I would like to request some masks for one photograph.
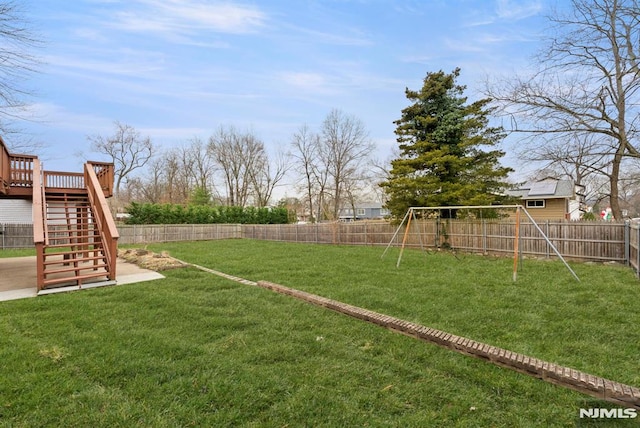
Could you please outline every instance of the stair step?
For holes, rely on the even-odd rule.
[[[85,205],[78,205],[66,206],[50,205],[46,208],[48,213],[52,213],[53,212],[62,214],[66,212],[65,210],[78,209],[76,208],[83,209],[89,209],[89,205]]]
[[[94,228],[63,228],[65,229],[59,228],[50,228],[49,233],[54,234],[66,234],[66,236],[84,236],[93,232]]]
[[[66,233],[64,234],[50,234],[49,236],[49,240],[78,240],[90,238],[97,238],[99,234],[72,234]]]
[[[90,270],[92,271],[101,270],[101,273],[104,274],[109,271],[107,269],[108,265],[103,263],[104,264],[98,264],[94,265],[92,264],[88,264],[85,266],[71,267],[59,269],[49,270],[45,269],[44,273],[45,277],[49,275],[64,273],[73,272],[77,272]],[[74,275],[73,278],[79,277],[78,275]]]
[[[61,256],[64,257],[64,256],[69,254],[73,254],[73,252],[71,251],[67,251],[63,252],[54,252],[44,253],[45,257],[57,257]],[[98,245],[98,247],[91,249],[76,251],[74,252],[76,253],[95,252],[102,251],[102,247]]]
[[[47,208],[56,209],[70,208],[81,207],[86,207],[90,206],[90,202],[86,199],[78,200],[58,200],[45,197],[45,200]]]
[[[56,240],[83,239],[93,238],[97,236],[98,235],[92,234],[76,234],[78,235],[74,235],[68,236],[70,235],[64,236],[51,236],[50,235],[49,240]]]
[[[56,232],[74,230],[81,229],[79,230],[86,229],[92,229],[96,227],[92,224],[76,224],[74,223],[69,225],[61,224],[47,224],[48,228],[50,231],[54,231]]]
[[[79,228],[81,229],[75,228],[64,229],[54,228],[49,228],[49,235],[61,236],[63,235],[68,237],[77,236],[84,236],[91,235],[95,228]]]
[[[104,255],[96,256],[71,258],[46,261],[46,258],[51,255],[46,255],[45,259],[43,263],[44,266],[63,265],[67,265],[73,263],[81,263],[104,259]],[[100,264],[95,265],[87,265],[87,269],[91,268],[94,266],[100,266]],[[71,253],[64,253],[67,254],[73,254]]]
[[[57,198],[49,196],[45,196],[45,200],[50,203],[56,204],[56,206],[68,205],[77,204],[88,204],[88,198],[84,197],[85,198],[77,198],[71,199]]]
[[[99,244],[96,242],[79,242],[77,243],[53,244],[47,245],[45,249],[48,248],[67,248],[72,246],[75,247],[87,247],[97,245]]]
[[[72,291],[83,290],[101,287],[117,285],[117,281],[113,280],[106,279],[101,281],[97,281],[85,282],[79,285],[78,284],[64,285],[65,284],[42,289],[37,294],[38,296],[43,295],[59,293]]]
[[[68,214],[70,219],[88,219],[93,217],[90,215],[81,215],[74,212],[70,213],[67,213],[63,211],[55,211],[49,210],[48,209],[46,219],[66,220]]]
[[[75,281],[76,282],[88,279],[104,277],[108,277],[108,273],[102,272],[103,273],[87,274],[78,276],[70,277],[59,278],[45,279],[44,284],[45,287],[52,285],[64,283],[71,282]]]
[[[87,199],[88,197],[88,192],[80,193],[67,194],[59,192],[45,192],[45,197],[57,200],[66,200]]]

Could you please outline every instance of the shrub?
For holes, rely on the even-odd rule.
[[[125,220],[125,224],[219,224],[223,223],[232,224],[284,224],[289,223],[289,216],[286,208],[258,208],[252,207],[192,205],[185,206],[177,204],[157,204],[132,202],[126,209],[130,217]]]

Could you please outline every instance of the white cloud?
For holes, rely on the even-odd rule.
[[[47,128],[68,130],[85,133],[93,133],[97,129],[103,129],[112,126],[112,119],[93,114],[72,112],[65,107],[54,103],[36,103],[29,106],[29,111],[37,121],[39,123]]]
[[[116,56],[119,61],[103,59],[105,60],[66,56],[50,56],[46,58],[46,63],[56,67],[58,73],[62,70],[75,70],[84,73],[88,72],[93,75],[98,74],[105,74],[135,76],[139,76],[147,74],[156,73],[164,68],[160,57],[150,58],[154,55],[143,55],[137,56],[134,54],[121,52]],[[128,58],[123,58],[123,55]]]
[[[357,33],[352,28],[351,35],[347,34],[339,34],[322,31],[312,30],[307,28],[297,27],[291,27],[294,29],[308,36],[316,43],[322,43],[346,46],[368,46],[373,45],[373,42],[365,35]]]
[[[448,52],[467,53],[482,53],[486,50],[481,41],[472,39],[451,39],[447,37],[442,40],[442,43]]]
[[[496,11],[497,14],[500,19],[511,20],[518,20],[539,14],[543,7],[541,0],[531,0],[527,1],[517,0],[497,0]]]
[[[297,72],[285,72],[282,76],[287,82],[296,86],[315,87],[321,86],[327,83],[327,79],[322,75],[317,73]]]
[[[180,141],[184,141],[195,136],[199,136],[202,137],[210,134],[211,130],[207,128],[195,127],[142,127],[136,128],[140,133],[141,135],[148,136],[155,142],[162,143],[160,142],[169,140],[171,142]]]
[[[534,16],[539,15],[543,8],[542,0],[496,0],[495,6],[492,10],[486,9],[479,9],[470,11],[463,26],[467,28],[487,26],[493,25],[503,21],[517,21]]]
[[[116,19],[113,25],[120,29],[133,32],[152,32],[174,34],[191,34],[198,30],[205,30],[222,33],[237,34],[252,33],[264,26],[268,16],[257,7],[228,3],[212,3],[193,0],[141,0],[141,1],[129,3],[130,6],[140,5],[143,7],[120,12],[115,15]]]

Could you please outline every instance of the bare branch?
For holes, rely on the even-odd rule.
[[[640,157],[640,143],[637,123],[640,119],[640,77],[637,59],[640,46],[640,25],[637,0],[572,0],[572,12],[550,16],[552,27],[545,47],[538,56],[539,71],[530,76],[518,76],[511,80],[487,85],[486,94],[498,103],[500,114],[509,117],[514,127],[509,131],[535,136],[530,141],[537,146],[550,145],[546,155],[551,155],[555,144],[561,137],[566,142],[592,135],[597,146],[589,149],[590,157],[584,158],[585,170],[608,175],[612,210],[618,219],[621,213],[618,202],[618,185],[621,163],[625,157]],[[572,164],[577,159],[568,154],[562,162]],[[595,163],[590,163],[594,156],[599,160]]]
[[[123,180],[131,175],[134,171],[144,167],[151,158],[155,149],[149,137],[142,137],[136,129],[129,125],[114,121],[115,131],[114,135],[108,137],[104,137],[99,135],[86,137],[91,143],[93,151],[106,155],[110,161],[114,163],[115,183],[115,188],[116,194],[120,191]]]

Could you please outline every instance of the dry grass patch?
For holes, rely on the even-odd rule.
[[[188,266],[188,265],[168,255],[168,253],[164,251],[157,253],[145,249],[135,248],[130,249],[118,249],[118,256],[130,263],[133,263],[143,268],[158,271],[180,268]]]

